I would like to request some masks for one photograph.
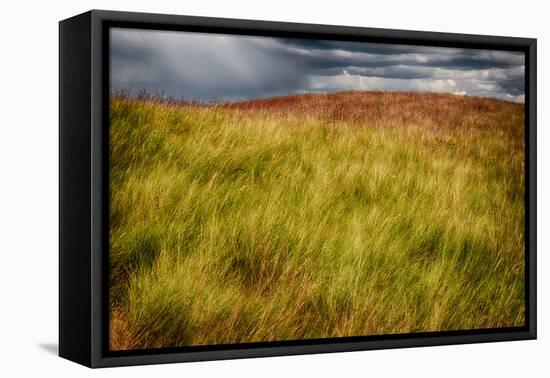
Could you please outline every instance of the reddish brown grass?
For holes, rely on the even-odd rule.
[[[431,130],[484,129],[494,130],[504,126],[505,131],[510,131],[509,122],[514,117],[523,116],[524,104],[483,97],[452,95],[454,94],[380,91],[350,91],[342,92],[301,94],[225,103],[211,103],[167,97],[160,94],[151,94],[143,91],[133,95],[128,92],[115,92],[112,97],[142,102],[146,102],[156,106],[165,106],[170,108],[185,107],[199,107],[206,108],[215,107],[219,109],[236,110],[244,116],[265,113],[275,113],[279,116],[298,118],[310,117],[325,121],[344,122],[359,126],[411,126],[427,128]]]
[[[382,125],[421,125],[438,128],[442,127],[449,128],[463,127],[468,120],[475,119],[475,125],[483,127],[484,124],[479,122],[480,118],[492,118],[496,116],[510,116],[519,114],[523,104],[509,102],[489,98],[432,93],[364,91],[360,92],[341,92],[317,94],[305,94],[270,98],[223,104],[225,108],[257,112],[262,111],[284,113],[291,115],[304,115],[315,116],[324,120],[343,121],[362,124],[367,123]],[[495,125],[494,121],[489,123],[491,125]]]

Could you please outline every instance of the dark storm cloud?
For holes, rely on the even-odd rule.
[[[283,94],[300,89],[307,84],[307,79],[284,54],[277,55],[273,49],[267,49],[263,39],[244,37],[237,38],[229,36],[188,33],[159,32],[128,30],[114,30],[111,35],[112,50],[111,59],[111,76],[113,89],[148,90],[153,92],[162,91],[172,96],[205,100],[228,99],[235,99]]]
[[[111,85],[113,90],[126,89],[133,91],[144,89],[153,92],[162,91],[168,95],[205,101],[234,100],[319,91],[368,90],[432,91],[485,96],[522,101],[524,93],[524,56],[520,53],[497,51],[333,41],[171,32],[113,29],[111,33]]]
[[[306,39],[284,38],[277,38],[278,41],[284,45],[291,46],[308,50],[342,50],[354,52],[361,52],[384,55],[390,55],[412,53],[419,53],[432,52],[438,48],[431,47],[399,45],[368,43],[369,44],[354,42]]]
[[[525,91],[524,84],[524,80],[522,76],[517,78],[513,78],[501,80],[497,83],[500,88],[506,93],[516,96],[523,95]]]

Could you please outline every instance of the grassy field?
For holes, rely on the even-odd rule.
[[[177,104],[148,99],[111,98],[110,161],[110,341],[112,350],[334,337],[517,326],[524,325],[524,196],[523,105],[488,99],[439,94],[355,92],[294,96],[221,105]]]

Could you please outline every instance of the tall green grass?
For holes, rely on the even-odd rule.
[[[218,106],[175,106],[152,101],[111,98],[110,137],[110,267],[111,349],[126,349],[233,343],[517,326],[524,325],[524,235],[522,111],[513,110],[480,113],[479,119],[466,119],[463,127],[431,129],[419,124],[378,124],[376,119],[353,122],[309,114],[257,109],[248,111]],[[451,114],[460,118],[460,108]]]

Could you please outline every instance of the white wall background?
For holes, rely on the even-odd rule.
[[[1,6],[0,37],[0,176],[0,371],[2,377],[35,376],[77,377],[86,376],[132,377],[159,376],[255,376],[280,377],[301,375],[332,376],[362,375],[377,376],[439,377],[497,376],[501,377],[546,376],[550,373],[550,329],[546,320],[550,311],[548,296],[550,267],[546,252],[550,246],[548,213],[550,209],[550,148],[550,130],[547,126],[548,79],[550,29],[544,1],[481,1],[477,0],[433,1],[418,0],[354,1],[350,0],[316,1],[281,0],[274,1],[216,0],[181,1],[173,0],[85,0],[68,2],[26,1],[5,1]],[[58,21],[92,8],[313,23],[405,29],[534,37],[538,38],[538,96],[539,112],[538,116],[539,270],[539,341],[530,341],[271,358],[94,370],[84,368],[56,356],[57,341],[58,155]]]

